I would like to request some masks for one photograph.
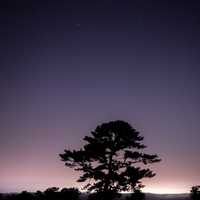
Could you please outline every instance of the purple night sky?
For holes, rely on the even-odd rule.
[[[58,1],[16,0],[1,1],[0,8],[0,112],[0,192],[12,192],[24,190],[32,191],[45,189],[52,186],[64,187],[79,186],[76,182],[78,174],[72,170],[65,167],[57,155],[67,148],[76,149],[83,145],[82,138],[99,124],[107,121],[119,119],[127,121],[142,133],[150,153],[157,153],[162,159],[161,163],[156,164],[151,168],[158,174],[153,179],[146,181],[145,191],[161,193],[172,193],[189,192],[191,186],[199,184],[200,172],[200,105],[200,2],[193,0],[129,0],[62,0]]]

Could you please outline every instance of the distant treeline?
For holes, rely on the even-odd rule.
[[[52,187],[45,190],[44,192],[38,191],[34,193],[29,193],[31,192],[24,191],[20,193],[4,194],[0,194],[0,200],[69,200],[79,200],[80,198],[80,191],[76,188],[64,188],[60,190],[56,187]]]

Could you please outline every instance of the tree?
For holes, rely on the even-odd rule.
[[[200,185],[198,186],[193,186],[190,192],[190,193],[192,200],[199,200],[200,198]]]
[[[60,155],[62,161],[64,161],[66,166],[83,172],[82,176],[79,178],[78,182],[90,181],[83,187],[90,192],[92,191],[96,192],[97,198],[95,199],[113,199],[121,191],[133,191],[131,192],[139,191],[143,186],[141,183],[141,179],[146,177],[150,178],[156,175],[148,168],[143,169],[139,166],[155,163],[160,161],[157,155],[151,155],[142,152],[147,147],[142,142],[143,138],[138,131],[135,130],[129,123],[119,120],[113,121],[97,126],[95,130],[91,132],[91,136],[84,137],[85,145],[79,150],[64,150],[64,153]]]

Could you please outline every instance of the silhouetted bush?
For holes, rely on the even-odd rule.
[[[38,200],[45,200],[45,196],[43,192],[39,191],[37,191],[34,195],[35,198],[33,199]]]
[[[33,194],[26,191],[22,191],[21,193],[17,195],[17,199],[22,200],[33,200],[34,197]]]
[[[55,187],[50,187],[52,188],[49,188],[44,191],[45,199],[46,200],[55,200],[59,198],[59,193],[58,192],[59,188]]]
[[[30,193],[26,191],[23,191],[23,192],[16,194],[9,194],[4,196],[3,200],[33,200],[34,198],[33,194]]]
[[[133,194],[132,192],[130,196],[125,199],[127,200],[144,200],[145,198],[145,194],[143,193],[139,190],[135,190],[135,191]]]
[[[108,192],[101,192],[93,193],[89,195],[88,200],[99,200],[106,199],[110,200],[113,199],[118,198],[122,195],[119,193],[110,191]]]
[[[71,199],[72,200],[78,200],[80,195],[80,193],[78,189],[74,188],[63,188],[60,193],[61,200]]]
[[[200,185],[198,186],[193,186],[190,192],[191,199],[194,200],[200,200]]]
[[[63,188],[60,192],[58,187],[52,187],[47,189],[44,192],[38,191],[34,193],[32,193],[25,191],[22,192],[17,194],[9,194],[4,197],[0,193],[0,200],[79,200],[80,193],[78,189],[74,188]]]

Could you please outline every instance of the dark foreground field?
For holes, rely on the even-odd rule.
[[[146,196],[146,198],[144,199],[149,200],[190,200],[189,194],[155,194],[147,193]],[[129,194],[123,194],[121,198],[119,199],[121,200],[125,200],[128,195]],[[81,195],[81,199],[83,200],[87,200],[87,196],[85,195]]]
[[[190,200],[189,194],[153,194],[147,193],[146,196],[146,200]]]
[[[146,193],[145,196],[146,198],[144,199],[149,200],[190,200],[190,198],[189,194],[158,194]],[[42,198],[42,196],[38,198],[33,198],[33,194],[29,193],[30,196],[20,196],[17,194],[1,194],[0,196],[0,200],[35,200],[33,199],[40,200],[58,200],[61,198],[56,198],[56,196],[48,196],[48,198],[47,198],[43,196]],[[63,200],[71,200],[75,199],[86,200],[88,199],[88,195],[86,194],[80,194],[79,199],[77,195],[76,197],[68,196],[68,195],[60,199]],[[126,196],[127,197],[130,195],[128,194],[122,194],[121,198],[118,199],[121,200],[126,200]]]

